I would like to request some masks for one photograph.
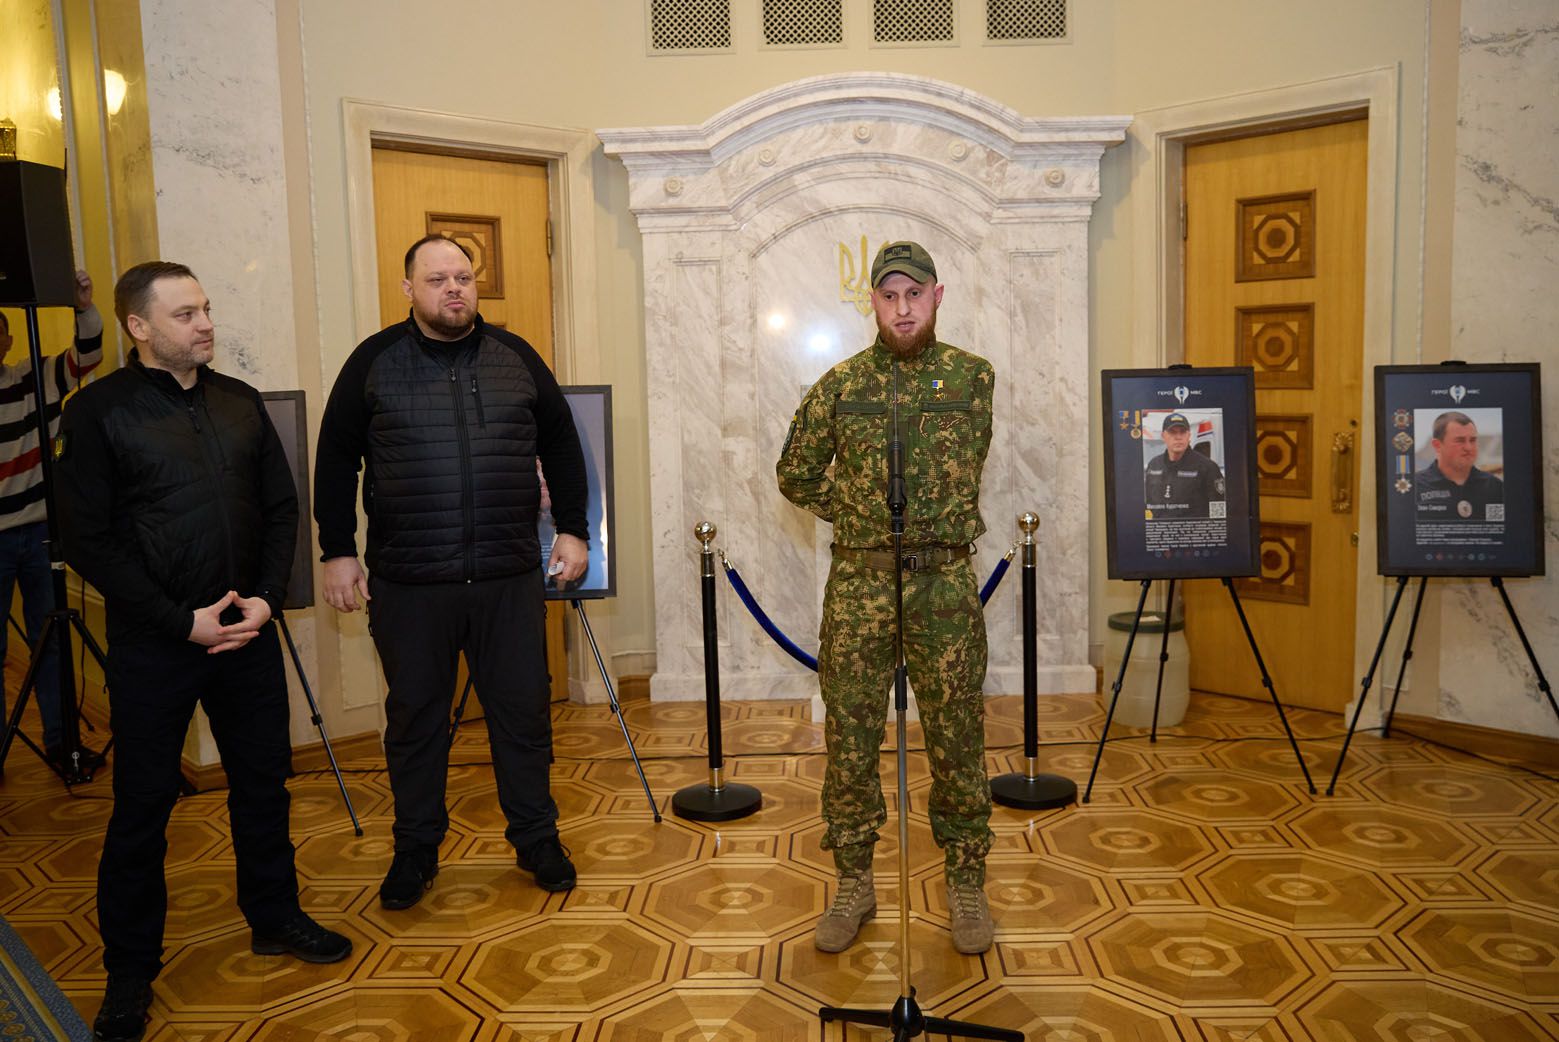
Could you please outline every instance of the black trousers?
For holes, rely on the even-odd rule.
[[[460,652],[464,651],[486,718],[500,806],[507,821],[506,838],[518,850],[556,834],[557,807],[550,794],[551,722],[544,631],[545,605],[540,567],[521,575],[474,583],[404,584],[370,576],[370,627],[387,681],[385,751],[394,800],[394,841],[397,851],[439,846],[447,830],[448,730]]]
[[[290,795],[286,787],[291,755],[288,696],[276,626],[271,623],[243,648],[215,655],[193,642],[152,639],[110,645],[107,674],[114,746],[113,775],[114,806],[105,838],[98,883],[98,914],[107,972],[152,979],[160,970],[167,901],[164,862],[167,850],[166,827],[178,795],[181,753],[197,701],[207,715],[229,783],[228,804],[237,868],[237,904],[252,928],[269,930],[299,913],[298,890],[289,825]]]

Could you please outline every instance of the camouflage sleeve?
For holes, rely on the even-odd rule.
[[[975,424],[975,451],[977,461],[983,468],[992,440],[994,390],[994,367],[982,359],[975,375],[972,395]]]
[[[807,393],[793,418],[776,467],[779,488],[788,500],[826,521],[833,522],[833,483],[826,473],[835,453],[832,418],[832,403],[818,382]]]

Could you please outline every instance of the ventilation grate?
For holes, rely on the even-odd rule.
[[[878,44],[933,43],[950,43],[956,41],[955,29],[956,21],[955,0],[874,0],[873,12],[874,40]]]
[[[769,47],[843,45],[843,0],[762,0],[762,23],[764,44]]]
[[[650,52],[675,52],[729,50],[731,46],[730,0],[649,0]]]
[[[1067,34],[1067,0],[986,0],[986,39],[993,41],[1056,40],[1065,39]]]

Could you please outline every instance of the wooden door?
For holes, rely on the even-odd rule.
[[[526,339],[549,365],[554,365],[548,179],[545,165],[375,147],[372,155],[381,320],[385,326],[406,320],[410,306],[401,288],[406,248],[424,235],[439,231],[462,243],[473,256],[479,292],[479,311],[486,323],[504,328]],[[554,699],[567,697],[567,669],[561,603],[548,606],[547,649]],[[479,710],[473,699],[467,716]]]
[[[1285,703],[1339,712],[1352,698],[1359,493],[1367,122],[1354,121],[1186,147],[1185,154],[1185,360],[1196,366],[1252,365],[1255,369],[1261,576],[1237,581],[1240,598],[1278,694]],[[1265,699],[1259,675],[1231,601],[1219,583],[1198,580],[1184,586],[1192,687]]]

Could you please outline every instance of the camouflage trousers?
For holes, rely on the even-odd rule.
[[[947,878],[959,884],[983,883],[985,858],[994,837],[988,827],[992,804],[984,761],[982,684],[988,660],[983,613],[970,563],[967,558],[936,569],[904,573],[904,639],[908,674],[922,725],[932,779],[929,814],[933,836],[944,852]],[[825,733],[828,761],[822,796],[823,848],[832,851],[840,874],[858,874],[871,866],[874,845],[887,818],[878,764],[892,694],[894,618],[892,573],[835,558],[826,588],[820,636],[819,679],[826,712]]]

